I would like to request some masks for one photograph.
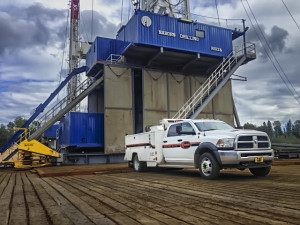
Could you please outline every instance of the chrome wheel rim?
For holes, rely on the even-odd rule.
[[[134,169],[137,170],[138,170],[139,164],[138,159],[136,157],[134,160]]]
[[[201,169],[202,173],[206,176],[210,176],[212,172],[212,164],[209,158],[206,157],[202,159],[201,164]]]

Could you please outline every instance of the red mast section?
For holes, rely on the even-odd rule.
[[[80,1],[78,0],[72,0],[71,5],[71,19],[74,20],[79,20],[80,18]]]

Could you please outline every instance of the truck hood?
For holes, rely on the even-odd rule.
[[[234,138],[238,135],[268,135],[264,132],[253,130],[249,130],[235,129],[231,129],[229,130],[220,130],[204,131],[200,132],[203,134],[205,133],[205,136],[212,136],[222,138]]]

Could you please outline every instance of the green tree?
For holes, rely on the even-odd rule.
[[[292,133],[292,124],[291,120],[289,120],[286,125],[286,132],[289,137]]]
[[[275,136],[277,137],[283,135],[283,133],[281,127],[281,122],[279,121],[274,121],[273,123]]]
[[[300,138],[300,120],[296,120],[294,123],[292,130],[293,135],[294,135],[299,138]]]
[[[256,130],[257,129],[256,125],[246,122],[248,123],[244,124],[243,128],[246,129],[252,130]]]
[[[269,120],[267,123],[267,134],[268,134],[270,138],[274,136],[274,134],[272,124]]]
[[[36,130],[40,128],[41,126],[40,122],[36,121],[33,121],[31,125],[29,126],[29,130],[30,134],[33,134]]]
[[[266,132],[268,132],[267,125],[264,121],[263,124],[263,125],[258,127],[257,130],[264,132],[268,133]]]
[[[9,131],[7,130],[5,125],[1,124],[0,129],[0,148],[2,148],[7,142],[9,138]]]
[[[21,128],[27,120],[19,116],[17,118],[16,116],[14,123],[16,128]]]

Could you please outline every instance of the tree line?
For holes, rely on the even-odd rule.
[[[7,125],[1,124],[0,127],[0,148],[4,147],[12,137],[17,130],[14,129],[17,128],[21,128],[27,120],[19,116],[17,117],[16,117],[14,121],[9,122]],[[36,121],[32,122],[32,123],[29,128],[29,132],[32,133],[38,128],[40,127],[39,122]]]
[[[269,121],[265,122],[260,126],[255,125],[247,122],[243,127],[245,129],[249,129],[261,131],[265,132],[268,134],[272,141],[282,142],[286,142],[286,139],[296,138],[296,143],[297,141],[300,143],[300,129],[300,120],[296,120],[293,124],[290,119],[286,124],[282,125],[280,121],[274,121],[273,123]],[[10,122],[6,125],[2,124],[0,126],[0,148],[2,148],[11,138],[16,131],[14,128],[21,128],[27,120],[19,116],[14,119],[16,120]],[[41,126],[36,120],[29,126],[29,132],[32,133]]]
[[[289,138],[295,137],[300,139],[300,120],[295,120],[293,124],[291,120],[287,120],[289,121],[287,123],[282,125],[280,121],[275,121],[272,123],[271,121],[263,122],[262,126],[257,126],[253,124],[247,122],[243,127],[245,129],[251,129],[266,132],[272,140],[279,140],[278,138],[282,137]]]

